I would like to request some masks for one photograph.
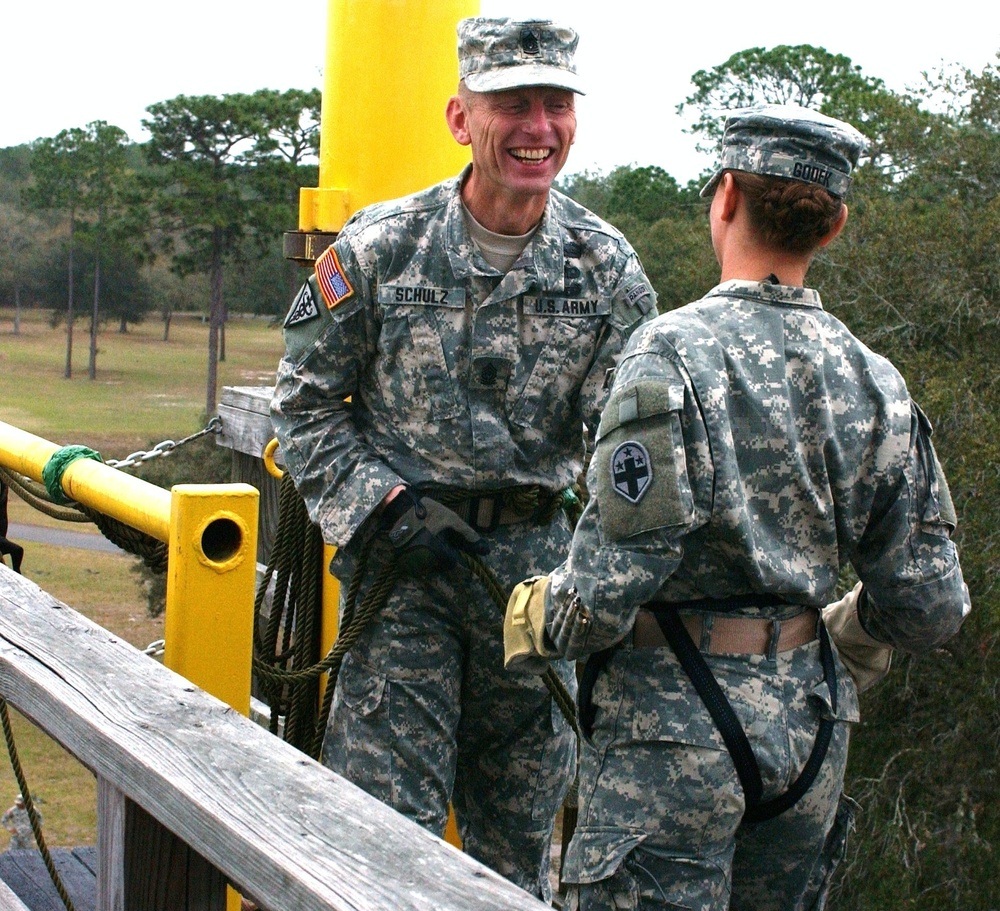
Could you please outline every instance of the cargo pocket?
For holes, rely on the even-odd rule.
[[[567,852],[561,876],[566,883],[587,884],[607,879],[615,874],[625,859],[647,836],[643,831],[604,827],[577,827]]]
[[[387,679],[348,656],[340,672],[322,757],[325,765],[372,793],[384,800],[388,795],[391,771],[391,750],[379,746],[390,742],[392,735],[388,713]]]

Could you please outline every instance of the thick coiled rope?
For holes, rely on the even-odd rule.
[[[282,713],[285,717],[284,739],[315,759],[319,759],[340,666],[368,623],[382,610],[398,579],[399,570],[392,562],[382,567],[358,604],[361,584],[367,567],[367,550],[361,556],[344,597],[338,638],[323,660],[310,659],[307,651],[317,639],[322,605],[322,540],[318,529],[309,519],[303,503],[287,474],[283,479],[279,497],[278,532],[269,564],[258,589],[255,607],[255,630],[260,629],[266,591],[274,578],[274,594],[264,633],[255,634],[254,670],[271,708],[270,729],[277,734]],[[488,566],[475,555],[461,554],[466,567],[480,581],[502,614],[506,611],[507,595]],[[578,734],[575,701],[553,667],[548,668],[542,679],[563,715]],[[322,702],[317,709],[319,679],[328,674]],[[559,497],[548,497],[555,504],[549,518],[565,505]],[[522,504],[527,514],[538,506],[538,500]]]

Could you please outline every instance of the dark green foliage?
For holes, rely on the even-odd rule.
[[[151,290],[132,251],[124,250],[119,245],[105,246],[101,254],[101,270],[102,288],[100,315],[101,322],[111,320],[121,332],[127,331],[127,325],[143,322],[154,304]],[[65,300],[67,293],[67,250],[55,250],[40,278],[39,293],[43,300],[50,302]],[[95,251],[88,246],[76,250],[73,263],[74,284],[77,289],[92,289],[94,279]],[[66,318],[62,308],[53,306],[53,324],[57,324]],[[90,307],[83,307],[83,313],[90,319]]]

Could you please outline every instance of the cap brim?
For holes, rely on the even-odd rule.
[[[473,92],[494,92],[517,88],[541,86],[558,88],[584,95],[577,74],[558,67],[538,65],[523,65],[505,67],[478,73],[470,74],[464,78],[465,85]]]
[[[725,169],[719,168],[712,176],[708,182],[704,185],[699,194],[700,198],[707,198],[713,195],[716,187]]]

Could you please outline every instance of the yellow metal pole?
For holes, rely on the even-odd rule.
[[[256,579],[256,535],[260,492],[247,483],[222,485],[176,485],[171,492],[171,529],[168,554],[167,606],[164,633],[165,643],[164,664],[246,715],[250,704],[254,594]]]
[[[165,490],[92,459],[80,459],[69,464],[62,475],[62,487],[66,496],[164,542],[169,539],[170,493]],[[37,482],[42,483],[42,471],[52,455],[63,447],[0,421],[0,461],[5,467]]]
[[[167,605],[164,628],[164,664],[247,716],[250,704],[259,491],[247,483],[222,485],[177,485],[171,489],[170,534],[168,553]],[[242,904],[239,893],[227,886],[226,911],[239,911]]]
[[[456,24],[461,18],[479,14],[479,0],[330,0],[328,7],[327,48],[322,107],[319,187],[301,189],[299,230],[307,232],[338,232],[350,214],[370,203],[404,195],[458,173],[469,160],[468,149],[455,143],[446,125],[444,111],[448,99],[458,87]]]

